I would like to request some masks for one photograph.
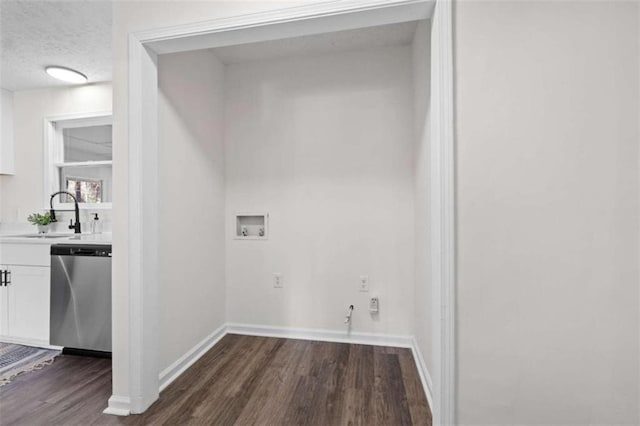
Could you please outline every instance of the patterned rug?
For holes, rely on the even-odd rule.
[[[0,343],[0,387],[6,385],[16,376],[21,373],[36,370],[52,363],[55,357],[61,353],[60,351],[5,343]]]

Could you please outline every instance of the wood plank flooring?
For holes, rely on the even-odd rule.
[[[62,355],[57,357],[51,365],[36,371],[20,374],[10,383],[0,388],[0,425],[81,424],[97,424],[103,416],[102,412],[111,393],[111,360],[106,359]]]
[[[0,388],[0,425],[72,424],[77,425],[163,425],[203,424],[210,425],[431,425],[431,415],[411,352],[407,349],[234,335],[228,335],[161,393],[159,400],[143,414],[119,417],[101,414],[111,393],[111,366],[109,360],[62,355],[50,366],[38,371],[20,375],[10,384]]]

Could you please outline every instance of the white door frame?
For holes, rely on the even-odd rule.
[[[112,396],[107,412],[123,414],[144,412],[159,396],[158,327],[158,202],[158,181],[157,102],[158,82],[157,55],[161,54],[350,29],[428,18],[432,18],[431,67],[431,197],[432,231],[431,237],[433,298],[432,317],[435,368],[433,372],[434,424],[455,424],[455,417],[455,275],[454,166],[452,40],[452,6],[450,0],[342,0],[324,2],[303,6],[139,32],[129,35],[128,137],[129,141],[128,252],[128,280],[129,298],[128,353],[114,352],[113,357],[128,357],[129,396]]]
[[[433,322],[432,335],[432,342],[437,345],[433,349],[434,368],[433,375],[434,424],[449,425],[455,424],[456,404],[456,374],[455,321],[456,313],[455,282],[456,253],[455,232],[455,154],[454,121],[453,54],[453,19],[452,0],[438,0],[432,18],[431,45],[431,125],[430,144],[431,166],[430,174],[431,202],[431,270],[433,311],[431,317]]]

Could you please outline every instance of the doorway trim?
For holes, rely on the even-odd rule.
[[[129,395],[112,395],[106,412],[116,414],[143,413],[159,396],[158,327],[158,292],[157,285],[158,265],[158,137],[157,95],[158,81],[157,55],[167,53],[314,34],[422,19],[432,19],[431,66],[431,209],[432,219],[431,252],[433,299],[432,313],[434,370],[433,408],[434,424],[455,424],[455,197],[454,176],[455,164],[454,151],[452,39],[452,0],[341,0],[144,31],[129,35],[128,112],[128,273],[129,321],[127,331],[128,350],[114,348],[114,358],[127,357]]]
[[[453,51],[453,9],[451,0],[438,0],[432,17],[431,48],[431,169],[430,173],[431,203],[431,268],[433,311],[431,317],[433,321],[432,340],[440,346],[433,348],[434,367],[433,376],[433,393],[434,403],[433,414],[434,424],[449,425],[456,424],[456,354],[455,313],[456,299],[455,291],[456,279],[456,239],[455,176],[455,161]]]

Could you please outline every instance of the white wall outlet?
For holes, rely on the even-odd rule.
[[[372,297],[371,299],[370,297],[370,302],[369,309],[371,313],[377,313],[379,310],[379,299],[376,297]]]
[[[283,278],[281,273],[274,273],[273,276],[273,287],[276,288],[282,288],[283,286]]]
[[[363,275],[359,277],[358,288],[360,292],[368,292],[369,290],[369,278],[367,275]]]

